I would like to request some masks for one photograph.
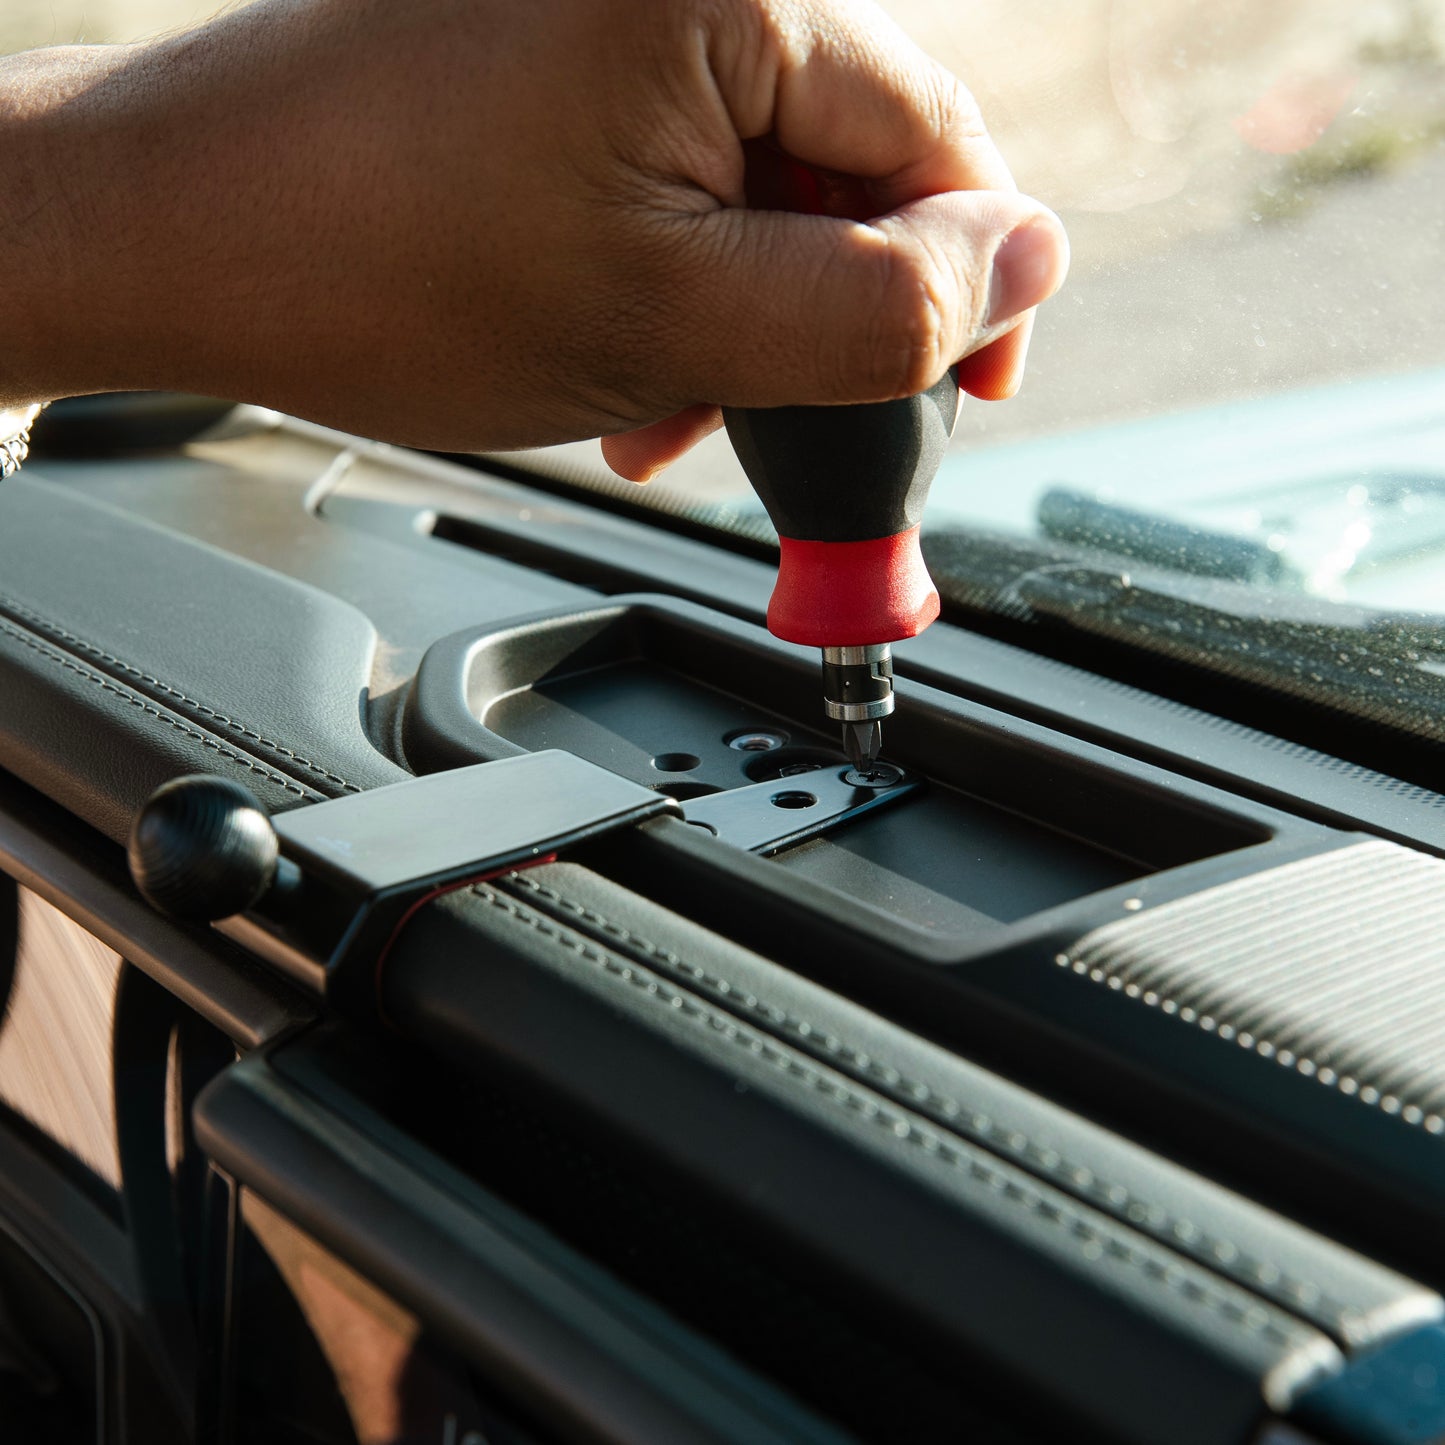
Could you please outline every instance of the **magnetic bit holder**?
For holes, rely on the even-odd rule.
[[[177,779],[156,791],[138,815],[129,843],[129,867],[139,891],[160,911],[184,921],[217,923],[220,930],[328,999],[351,988],[353,975],[368,982],[409,912],[435,895],[548,857],[607,832],[679,809],[675,801],[566,752],[549,750],[437,773],[269,816],[241,785],[205,774]]]

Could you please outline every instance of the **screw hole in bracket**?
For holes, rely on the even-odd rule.
[[[797,810],[816,806],[818,799],[814,794],[798,790],[779,792],[773,795],[770,800],[773,806],[780,808]]]

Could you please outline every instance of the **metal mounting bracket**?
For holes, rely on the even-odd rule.
[[[328,999],[370,978],[396,931],[414,908],[431,897],[504,870],[541,861],[583,841],[677,808],[676,802],[564,751],[550,750],[410,779],[401,783],[283,813],[272,820],[291,887],[273,890],[253,911],[217,923],[220,930]]]
[[[825,768],[689,800],[682,807],[687,823],[707,830],[724,841],[766,857],[862,815],[896,803],[920,789],[921,783],[887,763],[878,763],[866,774],[849,767]]]

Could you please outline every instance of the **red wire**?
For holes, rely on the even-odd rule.
[[[479,875],[436,888],[415,900],[400,918],[378,956],[374,976],[375,999],[379,1018],[388,1027],[395,1027],[387,1015],[382,999],[382,971],[403,929],[420,909],[447,894],[514,872],[556,861],[558,854],[552,853],[525,862],[509,864]]]

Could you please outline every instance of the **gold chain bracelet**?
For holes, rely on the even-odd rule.
[[[29,429],[7,439],[0,439],[0,481],[15,474],[28,456],[29,448]]]
[[[30,429],[41,408],[35,407],[20,413],[18,418],[12,413],[11,426],[16,419],[24,421],[19,431],[9,435],[0,434],[0,482],[15,474],[28,457],[30,444]]]

